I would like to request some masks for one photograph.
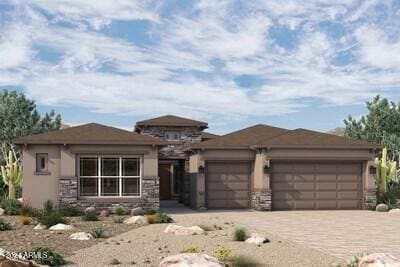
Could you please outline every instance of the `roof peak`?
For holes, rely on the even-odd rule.
[[[140,121],[136,122],[136,127],[141,126],[179,126],[198,127],[204,129],[208,128],[208,123],[206,122],[191,119],[169,114],[165,115]]]

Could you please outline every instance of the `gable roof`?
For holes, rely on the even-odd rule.
[[[307,147],[330,148],[381,148],[381,145],[371,143],[355,139],[352,139],[347,137],[337,136],[330,134],[313,131],[305,129],[300,128],[294,130],[288,131],[272,138],[266,138],[260,142],[255,145],[255,147]]]
[[[220,136],[212,133],[206,132],[202,132],[201,136],[202,138],[202,140],[208,140],[213,139],[218,137]]]
[[[140,121],[136,123],[136,127],[141,126],[191,126],[198,127],[203,129],[208,128],[208,123],[200,121],[185,118],[172,115],[166,115],[164,116],[158,117],[146,120]]]
[[[249,149],[253,145],[257,144],[263,139],[275,136],[283,133],[289,130],[284,129],[261,124],[258,124],[253,126],[240,130],[206,141],[192,145],[191,148],[195,149],[198,148],[210,148],[223,149],[227,148],[234,149]]]
[[[165,145],[166,143],[155,138],[137,133],[95,123],[90,123],[88,124],[72,127],[45,133],[17,138],[14,142],[16,144],[111,144],[158,145]]]

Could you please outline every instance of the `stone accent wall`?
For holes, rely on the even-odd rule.
[[[270,211],[272,207],[271,192],[271,190],[262,190],[264,191],[253,192],[252,196],[252,200],[251,205],[253,209],[261,211]]]
[[[364,200],[363,198],[364,204],[363,202],[364,207],[362,208],[367,209],[374,209],[377,204],[377,199],[376,192],[375,190],[372,190],[364,192]]]
[[[170,145],[159,150],[159,159],[178,158],[185,158],[184,150],[191,144],[201,142],[201,137],[202,131],[197,127],[181,127],[173,126],[169,127],[153,126],[148,126],[143,128],[141,134],[147,135],[164,140],[166,130],[167,131],[175,131],[180,132],[180,141],[171,141],[171,145]]]
[[[67,179],[65,178],[60,179],[59,193],[60,197],[60,202],[68,203],[82,210],[88,207],[94,207],[97,209],[106,209],[113,210],[118,207],[121,207],[127,210],[137,207],[141,207],[146,211],[159,209],[159,177],[144,177],[142,180],[142,198],[134,198],[128,199],[124,198],[118,199],[117,197],[108,199],[106,198],[97,198],[92,200],[88,199],[78,199],[77,195],[77,181],[76,177]]]

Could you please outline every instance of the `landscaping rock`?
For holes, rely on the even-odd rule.
[[[165,228],[164,233],[173,233],[173,235],[176,231],[177,230],[183,227],[183,226],[172,224],[169,225]]]
[[[246,244],[247,243],[253,244],[260,245],[264,243],[268,243],[270,241],[264,235],[256,233],[252,233],[250,237],[245,240]]]
[[[113,259],[107,264],[112,265],[118,265],[122,263],[118,260],[114,258],[115,259]]]
[[[89,207],[85,209],[84,212],[85,214],[93,212],[97,212],[96,211],[95,207]]]
[[[224,264],[220,262],[215,258],[205,254],[195,253],[184,253],[180,254],[174,255],[164,258],[159,265],[159,267],[196,267],[200,266],[205,267],[221,267],[225,266]]]
[[[382,203],[383,204],[378,204],[376,207],[376,211],[379,212],[387,212],[389,209],[387,205]]]
[[[389,214],[390,213],[400,214],[400,209],[398,208],[393,209],[389,210]]]
[[[133,208],[131,211],[131,215],[134,216],[141,216],[145,215],[145,214],[144,210],[140,207],[136,207],[138,208]]]
[[[47,229],[47,226],[40,223],[38,224],[34,227],[34,230],[43,230]]]
[[[0,255],[0,267],[36,267],[40,266],[31,262],[14,259],[11,259]]]
[[[5,212],[4,209],[0,208],[0,216],[4,215]]]
[[[69,237],[70,239],[75,240],[89,240],[95,238],[89,233],[83,232],[79,232],[77,233],[71,234]]]
[[[71,225],[68,225],[60,223],[50,227],[49,230],[58,231],[67,231],[74,230],[75,228],[75,227]]]
[[[148,223],[145,217],[143,216],[133,216],[129,218],[128,218],[123,221],[124,224],[129,224],[127,225],[131,224],[142,225],[147,225]]]
[[[383,253],[375,253],[362,257],[359,262],[358,267],[400,267],[400,260],[391,255]]]
[[[173,233],[176,235],[200,235],[205,233],[205,231],[201,228],[198,226],[194,226],[190,227],[182,227],[178,229]]]
[[[102,217],[106,217],[110,216],[110,211],[108,210],[103,210],[100,212],[100,216]]]

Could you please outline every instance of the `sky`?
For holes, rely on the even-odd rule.
[[[0,88],[21,91],[36,102],[42,113],[52,109],[61,114],[65,123],[73,125],[96,122],[131,130],[136,121],[167,114],[171,114],[209,122],[210,132],[222,134],[254,124],[261,123],[292,129],[303,128],[324,131],[343,125],[343,119],[350,115],[358,117],[365,113],[365,102],[379,94],[396,102],[400,100],[400,0],[284,0],[255,0],[249,1],[201,0],[197,1],[177,0],[160,1],[142,0],[0,0]]]

